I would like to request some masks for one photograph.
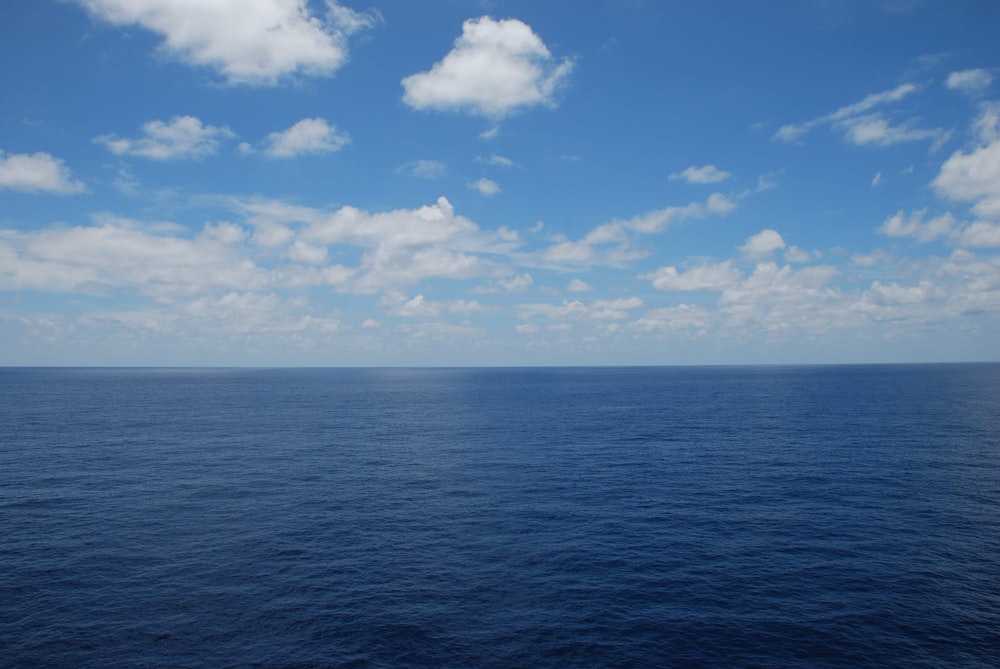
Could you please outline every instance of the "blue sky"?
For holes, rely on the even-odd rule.
[[[793,363],[997,360],[1000,348],[1000,4],[985,0],[807,0],[672,2],[597,0],[593,2],[220,0],[41,0],[0,6],[0,365],[468,365]]]

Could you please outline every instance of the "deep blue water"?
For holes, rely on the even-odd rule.
[[[1000,665],[1000,364],[977,365],[603,369],[276,370],[0,369],[0,663],[5,666],[706,667],[984,667]]]

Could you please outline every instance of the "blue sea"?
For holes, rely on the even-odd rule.
[[[1000,364],[882,366],[484,369],[0,369],[0,666],[26,667],[1000,667]]]

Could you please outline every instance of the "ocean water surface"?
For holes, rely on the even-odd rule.
[[[243,667],[994,667],[1000,665],[1000,364],[805,367],[282,370],[180,369],[0,369],[0,665],[22,667]]]

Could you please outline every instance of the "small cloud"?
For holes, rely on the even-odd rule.
[[[862,267],[871,267],[883,263],[888,262],[891,258],[888,254],[881,250],[876,250],[871,253],[867,254],[858,253],[851,256],[851,262],[855,265]]]
[[[404,102],[414,108],[459,111],[498,119],[520,109],[535,106],[556,106],[556,93],[565,82],[574,65],[570,59],[557,60],[531,27],[517,19],[494,20],[488,16],[464,21],[462,34],[455,42],[454,48],[428,71],[416,73],[403,79]]]
[[[188,158],[197,159],[216,154],[222,140],[230,139],[236,136],[228,127],[205,125],[197,118],[192,116],[175,116],[167,122],[157,120],[148,122],[142,126],[143,136],[137,139],[122,138],[112,134],[99,136],[93,140],[97,143],[103,144],[115,155],[129,155],[143,157],[155,160],[168,160]]]
[[[742,278],[742,272],[733,266],[731,260],[716,264],[708,263],[692,268],[685,272],[679,272],[675,266],[663,267],[654,272],[639,277],[643,279],[651,280],[654,288],[665,291],[701,291],[706,290],[721,291],[731,286]]]
[[[960,91],[967,94],[978,94],[984,91],[990,87],[993,79],[992,75],[988,70],[982,69],[970,69],[966,70],[951,72],[948,77],[945,84],[947,88]]]
[[[62,160],[43,152],[31,154],[6,154],[0,151],[0,189],[6,189],[30,192],[44,192],[56,194],[72,194],[84,192],[86,186],[80,181],[73,179],[71,173]]]
[[[506,280],[502,280],[498,281],[498,285],[506,291],[512,293],[523,292],[529,289],[533,283],[533,279],[529,272]]]
[[[882,170],[876,173],[871,182],[872,187],[877,186],[882,182]]]
[[[594,289],[590,284],[578,278],[573,278],[568,284],[566,290],[570,292],[590,292]]]
[[[498,194],[501,190],[497,182],[486,178],[482,178],[469,184],[469,188],[477,191],[481,194],[488,197]]]
[[[877,230],[881,234],[893,237],[913,237],[922,242],[927,242],[950,235],[956,226],[957,222],[952,214],[948,213],[924,222],[925,210],[914,212],[908,219],[901,210],[887,219]]]
[[[737,207],[737,203],[721,193],[714,193],[708,197],[706,204],[706,210],[712,213],[716,214],[725,215],[733,210]]]
[[[484,131],[479,134],[480,139],[487,141],[494,139],[499,135],[500,130],[500,126],[495,126]]]
[[[812,258],[812,254],[805,250],[793,245],[785,252],[784,257],[788,262],[797,263],[802,263],[809,262]]]
[[[265,143],[264,154],[272,158],[292,158],[303,155],[314,154],[324,154],[338,151],[350,143],[350,137],[346,133],[338,132],[336,126],[328,124],[324,118],[304,118],[284,131],[274,132],[269,134]]]
[[[521,334],[533,334],[538,332],[539,328],[537,325],[529,323],[525,323],[516,325],[516,331]]]
[[[761,192],[775,188],[778,186],[778,182],[769,175],[760,175],[754,192]]]
[[[718,169],[713,163],[700,167],[691,166],[678,173],[672,173],[668,178],[672,180],[684,180],[688,183],[695,184],[705,184],[721,182],[731,177],[731,172]]]
[[[435,160],[421,159],[406,164],[397,169],[397,173],[402,173],[421,178],[428,179],[435,179],[443,177],[447,170],[444,162]]]
[[[781,235],[776,231],[772,229],[765,229],[747,239],[746,243],[739,248],[745,257],[750,260],[763,260],[769,257],[776,251],[785,248],[786,245]]]
[[[506,157],[496,154],[492,154],[486,161],[487,164],[492,165],[506,167],[510,167],[514,164],[512,160]]]
[[[374,319],[369,318],[364,321],[361,325],[362,328],[367,329],[377,329],[381,326],[380,322]]]

